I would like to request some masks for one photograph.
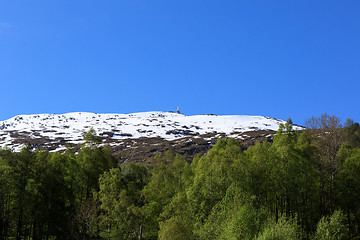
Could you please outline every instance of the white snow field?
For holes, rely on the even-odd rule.
[[[16,151],[20,150],[22,146],[14,144],[12,142],[14,132],[18,133],[27,138],[44,138],[55,139],[60,137],[70,143],[83,143],[83,134],[93,128],[98,135],[106,134],[115,139],[136,138],[147,137],[145,138],[158,137],[168,140],[178,139],[188,135],[198,135],[217,132],[222,133],[229,137],[234,133],[259,130],[272,130],[276,131],[281,123],[285,124],[285,121],[263,116],[237,115],[201,115],[187,116],[182,114],[171,112],[144,112],[128,114],[103,114],[83,112],[74,112],[65,114],[47,114],[19,115],[4,121],[0,121],[0,148],[8,147]],[[302,127],[295,126],[295,129],[302,129]]]

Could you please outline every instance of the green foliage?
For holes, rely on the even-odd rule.
[[[109,172],[105,172],[99,179],[100,188],[99,195],[99,199],[101,203],[101,208],[104,212],[102,219],[102,224],[104,229],[107,229],[102,233],[106,236],[103,237],[109,237],[116,236],[118,233],[117,223],[121,221],[121,214],[126,208],[123,200],[120,196],[120,194],[124,186],[123,186],[121,170],[120,168],[112,168]]]
[[[249,204],[245,204],[237,208],[231,210],[228,214],[230,215],[220,238],[221,239],[252,239],[262,230],[263,226],[269,215],[267,211],[263,208],[257,209]]]
[[[345,124],[344,124],[346,135],[347,133],[347,138],[348,144],[349,144],[354,147],[360,147],[360,127],[359,123],[355,123],[353,120],[349,119],[348,118]]]
[[[232,139],[225,140],[219,139],[215,146],[204,156],[198,159],[193,169],[194,175],[193,183],[189,188],[187,192],[190,207],[197,224],[201,225],[206,218],[210,213],[213,206],[224,197],[227,189],[231,184],[235,176],[233,165],[236,159],[242,156],[242,149],[239,143]]]
[[[221,201],[218,202],[212,209],[210,214],[201,228],[195,231],[199,239],[253,239],[261,230],[268,217],[270,216],[269,212],[263,208],[256,208],[254,205],[254,199],[250,199],[234,184],[227,189],[226,194]]]
[[[155,157],[156,165],[151,171],[151,176],[149,182],[144,188],[143,193],[147,202],[143,209],[147,212],[149,208],[154,210],[151,211],[151,218],[148,213],[143,214],[147,218],[147,222],[153,223],[148,228],[144,229],[144,234],[148,233],[148,229],[154,233],[150,234],[157,237],[157,232],[160,227],[159,223],[167,220],[175,215],[181,215],[182,219],[188,222],[187,204],[187,200],[185,196],[184,190],[188,187],[191,182],[192,176],[192,171],[190,165],[179,155],[174,156],[169,150],[163,157],[159,155]]]
[[[192,173],[189,164],[179,155],[174,156],[171,152],[167,152],[164,157],[158,156],[156,157],[157,161],[157,165],[152,169],[151,173],[151,177],[147,185],[144,190],[144,193],[146,197],[148,202],[156,202],[160,203],[164,205],[168,204],[171,199],[174,195],[180,191],[182,191],[189,185]]]
[[[359,175],[360,171],[360,148],[354,148],[348,146],[348,145],[344,145],[338,152],[338,158],[342,165],[341,169],[335,179],[337,197],[337,201],[342,210],[346,213],[347,217],[347,224],[349,228],[352,235],[358,235],[360,234],[359,230],[357,226],[360,226],[360,201],[359,203],[360,195],[360,179]]]
[[[346,227],[344,223],[345,222],[345,218],[341,211],[335,211],[332,215],[331,217],[325,217],[327,216],[322,217],[317,226],[316,232],[313,238],[315,240],[344,240],[349,239],[349,236],[347,232]]]
[[[118,239],[133,239],[139,236],[143,223],[142,207],[144,204],[142,196],[142,190],[145,184],[147,175],[146,172],[146,168],[139,165],[131,164],[123,167],[122,169],[118,168],[110,169],[110,171],[103,174],[99,179],[100,184],[99,199],[101,203],[101,208],[104,212],[102,217],[103,237],[112,237]]]
[[[198,239],[203,240],[222,239],[356,239],[360,234],[360,149],[356,141],[359,126],[349,120],[341,130],[338,119],[325,115],[320,118],[314,118],[312,122],[314,129],[302,132],[293,130],[291,120],[280,127],[272,143],[268,142],[258,143],[244,150],[240,142],[233,139],[219,139],[215,146],[204,155],[195,157],[190,163],[169,151],[155,157],[153,165],[125,164],[119,165],[108,147],[99,147],[100,140],[91,129],[85,136],[86,142],[77,153],[70,149],[63,154],[39,150],[33,151],[28,144],[18,154],[8,150],[0,150],[0,239],[144,239]]]
[[[259,207],[267,201],[271,199],[271,194],[276,191],[276,182],[272,180],[273,176],[272,172],[275,161],[275,157],[272,149],[270,144],[265,142],[264,144],[258,143],[254,146],[250,147],[245,153],[245,157],[243,161],[238,163],[239,172],[237,175],[238,177],[237,182],[238,186],[250,196],[254,196],[254,203]]]
[[[85,200],[91,198],[93,193],[99,190],[98,181],[101,174],[116,165],[116,160],[112,155],[110,150],[106,147],[103,148],[91,146],[93,147],[84,146],[72,162],[75,165],[71,167],[73,168],[74,172],[71,173],[75,175],[73,176],[76,180],[75,184],[77,184],[76,188],[79,192],[76,194],[80,197],[79,201]]]
[[[14,176],[12,172],[12,168],[9,164],[9,161],[12,162],[12,152],[10,155],[3,150],[0,150],[0,220],[1,218],[0,227],[0,236],[3,237],[13,234],[12,231],[13,226],[15,217],[13,212],[16,206],[15,202],[13,198],[15,187],[15,181]]]
[[[281,240],[285,239],[292,240],[302,239],[300,234],[299,233],[299,228],[295,220],[291,219],[286,219],[286,218],[282,216],[277,222],[273,219],[268,222],[265,228],[262,233],[260,233],[256,240]]]
[[[193,230],[193,224],[192,217],[191,213],[189,209],[188,201],[184,192],[180,192],[172,198],[170,203],[167,205],[165,207],[160,215],[160,219],[163,220],[159,223],[162,224],[168,220],[175,217],[180,221],[181,219],[181,223],[183,227],[187,229],[187,231],[192,232]]]
[[[191,231],[190,231],[185,227],[180,218],[174,217],[171,218],[165,222],[163,224],[160,229],[159,234],[159,240],[166,240],[170,239],[175,240],[189,240],[194,239]]]
[[[99,144],[100,142],[101,144],[101,138],[95,134],[97,133],[95,131],[92,127],[88,132],[84,134],[85,143],[90,146],[95,146]]]

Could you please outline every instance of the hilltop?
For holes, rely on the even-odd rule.
[[[201,115],[187,116],[183,114],[171,112],[144,112],[128,114],[106,114],[82,112],[75,112],[64,114],[45,114],[19,115],[4,121],[0,121],[0,147],[20,151],[23,146],[28,143],[34,148],[43,148],[53,152],[64,152],[69,145],[77,149],[84,143],[84,134],[92,128],[102,139],[103,144],[109,145],[122,162],[129,160],[136,161],[145,161],[157,153],[172,149],[173,151],[191,156],[204,152],[210,148],[218,138],[232,137],[241,141],[246,145],[252,144],[256,139],[263,140],[271,140],[279,125],[285,123],[285,121],[269,117],[244,115]],[[296,129],[303,129],[299,125]]]

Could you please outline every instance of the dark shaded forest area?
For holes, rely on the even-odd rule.
[[[170,151],[155,157],[151,165],[130,164],[119,164],[108,147],[100,147],[96,136],[91,132],[85,135],[86,142],[78,153],[74,153],[70,148],[63,154],[40,150],[32,151],[28,145],[19,154],[6,149],[0,150],[0,239],[161,239],[351,239],[360,239],[360,126],[349,120],[342,126],[336,117],[325,114],[318,118],[312,117],[307,123],[308,130],[293,131],[291,119],[285,125],[281,125],[272,143],[268,142],[258,143],[246,149],[235,139],[219,139],[215,146],[203,156],[197,156],[189,163],[180,155],[174,156]]]

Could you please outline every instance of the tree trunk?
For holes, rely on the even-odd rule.
[[[142,226],[140,223],[139,236],[139,240],[142,240]]]
[[[21,240],[22,228],[22,209],[20,209],[20,210],[17,223],[17,229],[16,236],[16,240]]]

